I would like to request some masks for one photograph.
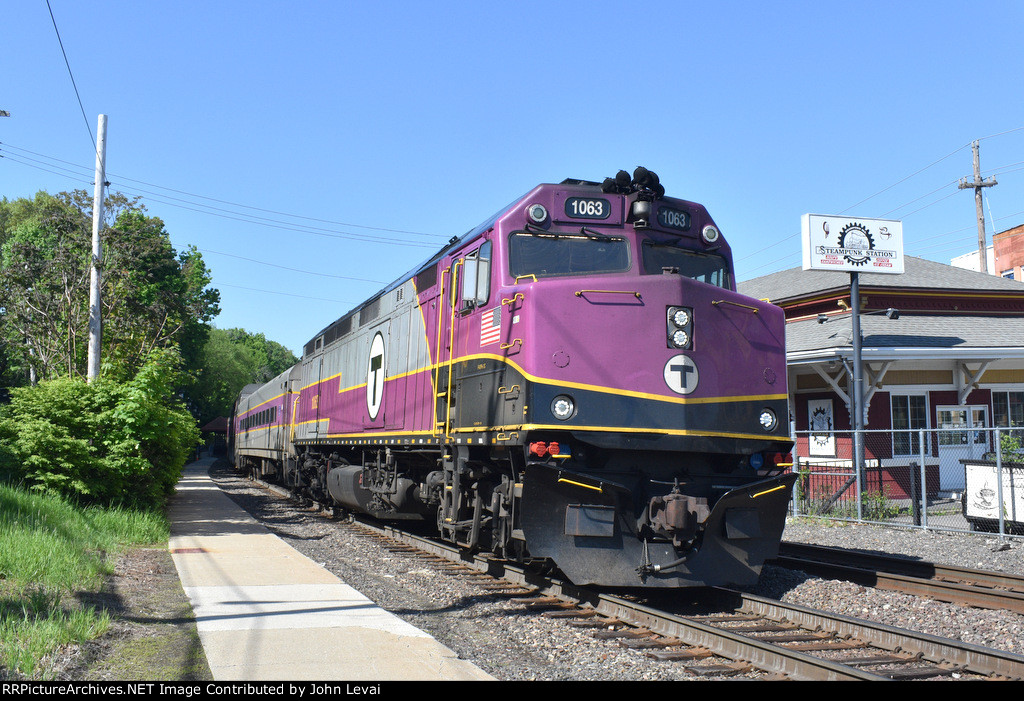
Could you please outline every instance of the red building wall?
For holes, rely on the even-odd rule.
[[[1024,265],[1024,224],[996,234],[993,238],[995,269],[992,273],[1002,276],[1006,270],[1012,270],[1014,279],[1019,281],[1024,280],[1022,269]]]

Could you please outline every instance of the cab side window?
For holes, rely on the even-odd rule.
[[[465,259],[461,295],[461,309],[465,311],[486,304],[489,299],[492,241],[485,241],[478,249],[468,254]]]

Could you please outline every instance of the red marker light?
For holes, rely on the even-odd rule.
[[[530,444],[530,453],[542,458],[547,452],[547,444],[544,442],[535,442]]]
[[[558,455],[560,451],[560,447],[557,442],[553,442],[548,445],[547,453],[552,456]]]

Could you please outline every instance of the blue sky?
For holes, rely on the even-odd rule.
[[[177,249],[193,244],[202,251],[223,299],[216,326],[261,332],[297,352],[318,330],[535,185],[570,177],[597,180],[642,164],[658,173],[669,194],[705,203],[733,247],[740,281],[800,265],[800,215],[810,212],[903,220],[905,254],[943,261],[978,248],[973,192],[957,189],[958,179],[972,175],[971,141],[980,140],[982,173],[1000,184],[985,191],[988,235],[1024,223],[1024,73],[1019,48],[1024,2],[643,2],[402,2],[134,1],[8,0],[4,5],[4,45],[0,60],[0,137],[0,195],[9,199],[78,188],[92,191],[94,157],[91,139],[99,114],[108,114],[107,177],[113,190],[142,196],[150,214],[163,219]],[[81,101],[80,105],[53,25],[51,8]]]

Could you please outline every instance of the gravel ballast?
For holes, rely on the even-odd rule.
[[[442,573],[406,554],[387,550],[370,538],[239,477],[221,462],[211,470],[211,476],[234,500],[292,546],[383,607],[421,629],[500,680],[647,680],[696,679],[678,664],[652,660],[641,651],[624,648],[614,641],[596,639],[588,629],[575,627],[560,619],[545,618],[512,598],[491,594],[464,578]],[[834,580],[823,580],[800,572],[766,565],[754,594],[1008,651],[1024,655],[1024,617],[1012,613],[968,608]],[[1012,539],[1000,540],[997,536],[898,529],[863,525],[838,525],[801,519],[787,524],[784,540],[868,551],[886,552],[946,564],[1024,574],[1024,541]]]

